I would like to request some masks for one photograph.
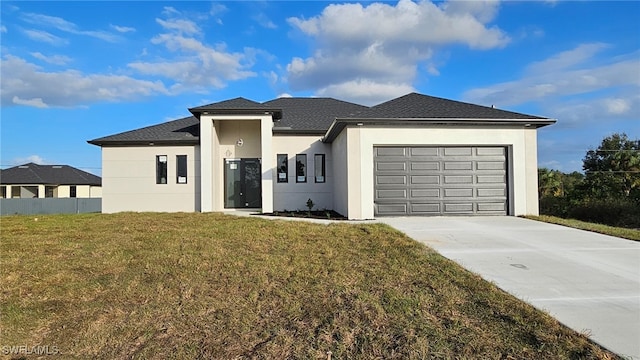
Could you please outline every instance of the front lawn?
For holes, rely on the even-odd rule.
[[[267,359],[404,359],[435,358],[569,359],[614,358],[612,354],[589,342],[587,338],[559,324],[556,320],[496,288],[429,249],[383,224],[338,224],[326,225],[236,217],[217,214],[144,214],[124,213],[111,215],[8,216],[0,218],[1,244],[0,282],[2,289],[0,346],[48,346],[66,358],[139,359],[195,358],[218,359],[262,358]]]
[[[525,216],[526,218],[574,228],[584,230],[590,231],[612,236],[619,237],[631,240],[640,241],[640,229],[632,229],[587,222],[573,219],[568,219],[546,215],[542,215],[538,216]]]

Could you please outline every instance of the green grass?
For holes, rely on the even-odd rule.
[[[546,215],[541,215],[539,216],[525,216],[526,218],[565,226],[583,230],[586,230],[607,235],[624,238],[631,240],[640,241],[640,230],[636,229],[623,228],[600,224],[595,223],[591,223],[573,219],[568,219]]]
[[[210,358],[221,359],[274,358],[327,359],[330,351],[333,359],[448,359],[452,358],[553,359],[607,359],[616,357],[549,317],[384,224],[317,224],[235,217],[213,214],[124,214],[107,214],[1,217],[1,320],[0,345],[55,346],[65,358],[132,359]]]

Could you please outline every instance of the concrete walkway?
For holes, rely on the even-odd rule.
[[[625,357],[640,359],[640,243],[623,239],[515,217],[401,217],[397,218],[383,218],[379,220],[430,246],[443,255],[495,284],[504,290],[550,314],[566,325],[579,332],[590,334],[590,338],[604,347]]]

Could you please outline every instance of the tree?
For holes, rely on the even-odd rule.
[[[604,199],[613,197],[634,198],[640,199],[640,140],[630,140],[626,134],[617,133],[603,139],[599,147],[594,150],[588,150],[583,160],[583,169],[585,173],[585,189],[592,197]]]

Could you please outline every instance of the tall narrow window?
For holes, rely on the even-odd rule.
[[[157,156],[156,157],[156,183],[159,184],[167,184],[167,156],[165,155],[159,155]]]
[[[187,155],[177,155],[176,158],[176,168],[177,180],[176,180],[178,184],[186,184],[187,182]]]
[[[53,186],[45,186],[45,197],[47,198],[51,198],[55,197],[55,187]]]
[[[7,193],[6,189],[7,190],[6,186],[0,186],[0,198],[7,198]]]
[[[77,189],[75,185],[71,185],[73,186],[70,186],[70,197],[72,198],[76,198],[77,196]]]
[[[286,154],[277,154],[277,182],[282,183],[287,183],[288,181],[288,155]]]
[[[306,177],[307,169],[306,171],[307,163],[306,154],[297,154],[296,157],[296,182],[299,183],[305,183],[306,181]]]
[[[326,174],[325,165],[325,154],[315,154],[314,159],[314,170],[315,182],[318,183],[324,183],[325,181],[325,172]]]

